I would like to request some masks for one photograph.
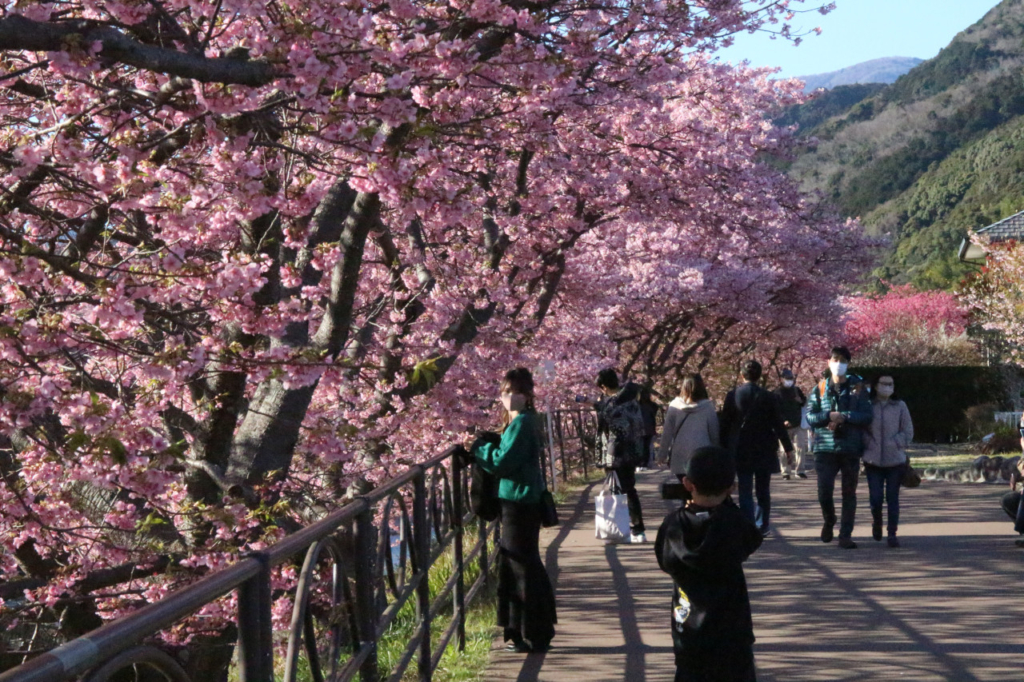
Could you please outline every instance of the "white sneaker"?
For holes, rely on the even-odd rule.
[[[635,544],[640,543],[646,543],[647,539],[645,533],[638,534],[631,534],[631,543]]]

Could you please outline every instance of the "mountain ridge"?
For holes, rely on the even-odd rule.
[[[818,140],[789,164],[788,171],[804,190],[821,192],[833,201],[845,216],[860,217],[867,233],[890,238],[892,244],[874,274],[878,278],[897,283],[911,282],[923,288],[953,288],[970,269],[957,260],[957,246],[968,230],[984,227],[1024,208],[1024,0],[1003,0],[980,20],[959,33],[936,57],[921,63],[891,84],[878,87],[848,86],[820,92],[805,103],[780,114],[776,122],[801,126],[798,135]]]
[[[830,89],[840,86],[873,83],[890,84],[925,60],[913,57],[887,57],[866,61],[834,71],[824,73],[801,76],[797,78],[805,82],[805,92],[811,92],[820,88]]]

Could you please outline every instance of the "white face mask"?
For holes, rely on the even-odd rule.
[[[788,388],[793,386],[795,382],[794,383],[794,380],[785,379],[787,380],[783,380],[783,385]]]
[[[887,398],[892,396],[894,392],[894,386],[889,386],[877,385],[877,393],[879,397]]]
[[[500,397],[504,409],[509,412],[520,412],[525,409],[527,400],[525,395],[517,393],[509,393],[503,392]]]
[[[829,367],[830,371],[834,376],[839,377],[845,376],[846,372],[847,372],[848,364],[844,362],[834,361],[829,361]]]

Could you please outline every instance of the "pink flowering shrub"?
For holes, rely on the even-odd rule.
[[[911,285],[894,286],[881,295],[846,298],[845,303],[848,310],[844,326],[847,343],[855,355],[857,364],[880,366],[923,365],[975,365],[979,360],[978,350],[966,333],[969,317],[968,307],[951,292],[937,291],[918,291]]]

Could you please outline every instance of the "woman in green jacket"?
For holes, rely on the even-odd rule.
[[[479,440],[470,448],[477,464],[499,478],[498,497],[501,504],[501,534],[498,563],[498,625],[503,627],[508,651],[527,652],[546,651],[554,634],[556,619],[554,591],[539,553],[539,533],[541,525],[540,498],[545,486],[541,470],[541,428],[534,407],[534,385],[529,369],[519,368],[507,372],[501,386],[501,401],[505,411],[505,423],[499,444]]]

